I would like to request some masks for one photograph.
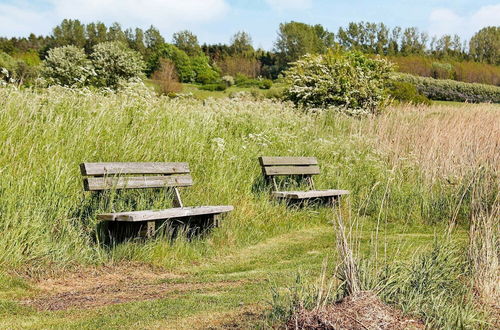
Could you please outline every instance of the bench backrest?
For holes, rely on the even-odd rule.
[[[80,167],[82,175],[87,176],[84,180],[84,189],[87,191],[99,191],[115,189],[159,188],[170,187],[174,188],[185,186],[191,186],[193,182],[189,169],[188,163],[145,162],[112,162],[110,163],[82,163]]]
[[[314,189],[314,183],[311,176],[319,174],[320,172],[317,159],[314,157],[259,157],[259,161],[264,175],[266,179],[272,181],[277,190],[277,186],[274,177],[279,176],[284,176],[297,175],[306,177],[311,188]]]

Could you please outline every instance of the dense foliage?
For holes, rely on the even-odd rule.
[[[387,59],[396,64],[396,71],[407,73],[419,76],[430,77],[437,79],[449,79],[472,83],[480,83],[500,86],[500,66],[482,63],[467,61],[445,60],[437,60],[431,57],[417,56],[386,56]]]
[[[145,66],[139,54],[119,42],[105,42],[99,44],[94,47],[93,52],[90,56],[95,70],[96,76],[93,84],[100,87],[107,87],[116,88],[119,84],[141,76]]]
[[[69,87],[81,87],[91,85],[98,87],[105,87],[116,88],[122,83],[140,77],[144,68],[144,64],[139,54],[128,48],[124,44],[117,42],[105,42],[95,46],[94,50],[89,59],[82,48],[78,48],[75,46],[68,46],[58,47],[50,50],[44,62],[44,68],[43,73],[49,85],[59,85]]]
[[[471,39],[469,44],[469,48],[470,56],[475,60],[479,62],[484,62],[496,65],[500,65],[500,27],[498,26],[495,27],[491,26],[490,27],[486,27],[477,32]]]
[[[414,84],[408,82],[396,81],[392,81],[390,85],[389,92],[390,96],[395,100],[399,102],[405,103],[420,104],[430,105],[431,103],[429,99],[422,93],[418,91],[418,90]]]
[[[482,84],[458,82],[451,80],[440,80],[432,78],[422,77],[405,74],[398,74],[393,76],[396,80],[410,83],[416,86],[418,90],[432,100],[438,100],[464,102],[472,102],[476,103],[481,102],[485,102],[500,103],[500,87],[496,86]]]
[[[293,21],[280,24],[274,49],[270,51],[253,48],[251,35],[243,31],[238,32],[225,44],[199,44],[197,36],[190,31],[184,30],[174,33],[171,44],[167,43],[158,29],[152,26],[145,30],[138,28],[123,29],[119,23],[114,23],[108,26],[101,22],[82,23],[78,20],[66,19],[54,28],[50,36],[37,36],[32,34],[24,38],[0,38],[0,49],[18,61],[17,70],[9,70],[11,79],[15,74],[17,83],[31,83],[36,77],[36,65],[47,56],[50,49],[70,45],[85,49],[85,54],[90,55],[97,44],[108,41],[117,41],[138,52],[148,65],[146,74],[149,76],[159,68],[159,58],[163,57],[174,62],[181,82],[218,83],[222,76],[235,76],[240,73],[252,78],[276,79],[291,63],[306,54],[324,54],[330,47],[360,51],[366,54],[377,54],[389,57],[402,66],[400,71],[437,78],[499,85],[498,66],[480,65],[476,62],[498,65],[500,48],[498,27],[486,27],[476,33],[469,42],[469,50],[464,46],[468,43],[458,36],[446,35],[438,38],[430,36],[414,27],[403,28],[399,27],[390,28],[383,23],[351,22],[345,27],[340,27],[335,34],[327,30],[320,24],[312,25]],[[199,79],[194,72],[192,61],[199,73]],[[412,63],[404,60],[409,56],[413,58]],[[410,68],[406,64],[414,66]]]
[[[71,45],[51,49],[44,61],[44,67],[43,74],[47,81],[51,85],[59,85],[69,87],[82,87],[90,84],[90,80],[96,75],[91,61],[87,57],[83,49],[72,45]]]
[[[0,51],[0,84],[13,83],[20,85],[32,83],[39,73],[39,60],[36,54],[28,52],[19,58],[15,58],[5,53]]]
[[[339,107],[350,113],[377,113],[388,101],[386,90],[389,80],[389,75],[392,69],[390,64],[386,60],[375,58],[370,58],[358,52],[329,52],[324,55],[307,55],[295,63],[285,73],[285,79],[288,85],[285,95],[286,99],[293,101],[296,105],[306,108],[320,108]]]

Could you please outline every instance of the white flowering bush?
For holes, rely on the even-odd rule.
[[[285,73],[285,79],[287,86],[284,92],[284,97],[299,106],[308,109],[320,109],[333,108],[347,113],[356,115],[379,112],[389,101],[387,90],[392,67],[388,61],[376,58],[370,58],[358,52],[351,52],[337,53],[333,51],[323,55],[307,55],[293,64]]]
[[[99,87],[105,87],[116,88],[125,81],[132,80],[142,76],[145,65],[139,53],[129,48],[124,44],[119,42],[113,41],[115,42],[105,42],[95,45],[93,51],[90,57],[96,73],[94,84]]]
[[[235,84],[235,80],[232,76],[228,75],[226,75],[221,78],[221,79],[228,87],[233,86]]]
[[[71,45],[51,49],[44,61],[42,73],[46,79],[48,84],[53,85],[59,85],[67,87],[82,87],[88,85],[95,74],[91,61],[87,57],[83,49]]]

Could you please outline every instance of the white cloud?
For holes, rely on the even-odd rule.
[[[30,32],[41,33],[50,33],[50,28],[65,18],[79,19],[83,22],[102,21],[109,23],[116,21],[127,27],[133,27],[137,26],[146,27],[152,24],[164,31],[170,31],[185,28],[187,24],[191,25],[212,21],[225,15],[229,10],[229,6],[226,0],[146,0],[142,1],[132,0],[47,0],[50,9],[41,10],[36,8],[20,4],[12,5],[0,5],[0,20],[2,24],[2,34],[19,35],[25,35]],[[34,31],[35,27],[41,31]]]
[[[464,37],[469,38],[477,31],[486,26],[499,26],[500,8],[500,4],[496,5],[483,6],[473,13],[460,16],[452,10],[444,8],[436,9],[432,11],[429,17],[429,30],[430,34],[440,36],[444,34],[458,34]]]
[[[312,7],[312,0],[266,0],[266,1],[273,9],[278,10],[299,10],[308,9]]]

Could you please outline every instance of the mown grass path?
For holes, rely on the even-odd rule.
[[[214,258],[201,263],[180,267],[169,272],[156,270],[153,277],[146,267],[135,264],[128,267],[129,276],[123,274],[127,269],[104,270],[88,280],[95,283],[85,284],[85,273],[80,278],[67,274],[63,277],[70,278],[58,286],[52,278],[51,286],[47,288],[47,281],[40,281],[46,285],[36,284],[14,283],[2,293],[5,298],[10,291],[11,297],[2,301],[0,328],[157,328],[260,327],[265,325],[263,315],[269,306],[271,287],[285,287],[293,283],[298,271],[313,280],[319,274],[324,260],[328,257],[330,269],[335,265],[333,228],[326,224],[275,237],[225,256]],[[411,256],[413,251],[424,249],[430,245],[434,238],[434,233],[399,229],[397,234],[395,228],[382,233],[382,241],[401,248],[388,250],[398,253],[398,259],[402,260]],[[360,233],[361,251],[364,255],[373,250],[370,243],[373,232],[371,228]],[[121,274],[113,282],[113,271]],[[380,244],[379,249],[383,255],[384,244]],[[71,283],[75,285],[72,290]]]

